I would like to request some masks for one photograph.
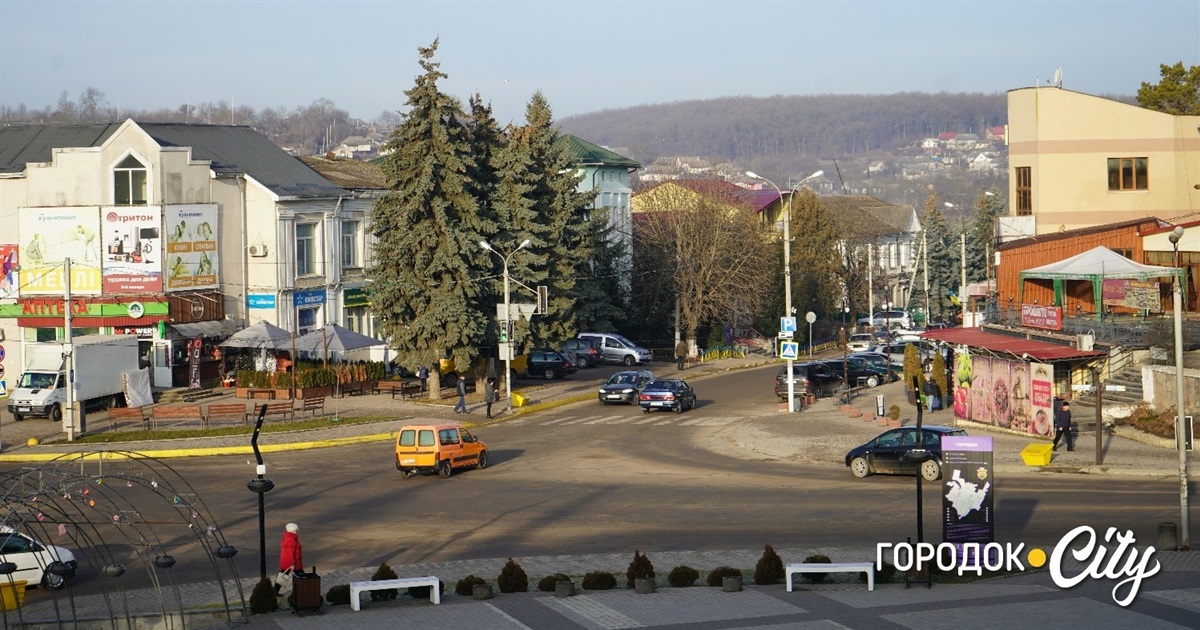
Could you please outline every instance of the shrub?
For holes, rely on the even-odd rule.
[[[556,583],[560,581],[570,581],[570,577],[561,573],[549,575],[541,579],[538,584],[538,590],[542,592],[554,592],[556,587]]]
[[[726,566],[720,566],[708,574],[706,582],[710,586],[721,587],[725,577],[742,577],[742,571]]]
[[[370,579],[373,581],[382,580],[389,580],[396,579],[398,576],[392,568],[384,561],[377,569]],[[397,598],[398,594],[398,589],[385,589],[370,591],[371,602],[379,602],[393,600]]]
[[[528,576],[518,563],[511,558],[509,558],[496,580],[500,593],[528,592]]]
[[[472,575],[468,575],[457,582],[455,589],[455,594],[462,596],[472,596],[474,587],[476,585],[482,585],[487,583],[485,579]]]
[[[924,391],[924,387],[925,379],[918,348],[915,344],[910,343],[905,346],[903,369],[903,376],[905,388],[909,391],[913,393],[913,379],[917,378],[917,389],[914,393],[919,394]]]
[[[329,605],[346,605],[350,604],[350,588],[348,584],[342,584],[331,587],[327,592],[325,597],[326,601]]]
[[[942,352],[938,351],[935,355],[932,363],[931,374],[931,380],[935,383],[939,396],[946,396],[950,394],[948,377],[945,362],[942,356]]]
[[[876,581],[881,584],[890,582],[895,577],[896,569],[894,565],[885,561],[880,569],[876,570],[875,573]],[[867,574],[864,572],[859,574],[860,582],[867,583]]]
[[[831,559],[825,555],[817,554],[813,554],[804,559],[804,563],[831,563]],[[827,575],[824,573],[804,573],[803,576],[805,580],[811,583],[820,583],[824,581]]]
[[[278,610],[277,594],[274,585],[270,579],[262,579],[257,583],[252,592],[250,599],[250,607],[252,614],[267,614]]]
[[[586,590],[607,590],[615,588],[617,584],[616,578],[612,573],[604,572],[590,572],[585,575],[582,581],[582,588]]]
[[[782,560],[774,550],[771,545],[766,545],[762,556],[756,566],[754,576],[754,583],[760,585],[771,585],[780,583],[784,578],[784,568]]]
[[[901,416],[901,410],[898,404],[894,404],[889,407],[888,413],[888,417],[892,420],[899,421]]]
[[[681,565],[673,569],[668,576],[668,584],[673,587],[691,587],[699,578],[699,572],[691,567],[685,565]]]
[[[428,599],[430,595],[430,586],[414,586],[412,587],[408,587],[407,591],[410,597],[414,599]],[[445,593],[445,584],[439,579],[439,593]]]
[[[655,579],[655,573],[651,562],[646,555],[635,550],[635,555],[628,568],[626,573],[627,581],[627,588],[634,588],[636,579]]]

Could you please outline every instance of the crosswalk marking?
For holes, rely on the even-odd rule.
[[[663,413],[653,413],[651,414],[640,414],[604,415],[590,414],[579,416],[570,415],[556,416],[529,416],[514,420],[511,424],[555,425],[559,426],[578,425],[619,425],[642,426],[664,426],[671,425],[689,427],[722,427],[745,418],[741,415],[710,417],[699,417],[689,414]]]

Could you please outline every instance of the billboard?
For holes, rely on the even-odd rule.
[[[216,238],[218,233],[218,208],[216,204],[165,205],[166,253],[165,267],[166,279],[166,291],[176,291],[218,287],[218,255]]]
[[[103,250],[103,293],[160,293],[162,289],[162,271],[163,265],[160,233],[162,228],[161,209],[157,206],[142,207],[106,207],[101,210],[102,223],[101,235]]]
[[[1022,325],[1053,330],[1062,330],[1062,311],[1061,307],[1051,306],[1043,306],[1024,304],[1022,307],[1021,319]]]
[[[944,485],[948,488],[943,495],[943,540],[948,543],[994,543],[995,535],[993,488],[993,446],[991,437],[959,436],[944,435],[941,439],[941,447],[943,455],[943,480],[947,480]]]
[[[18,246],[13,244],[0,244],[0,299],[7,298],[19,298],[19,287],[17,267],[19,263]]]
[[[1052,432],[1053,365],[958,353],[955,358],[955,370],[954,413],[955,417],[1031,434],[1047,436]]]
[[[66,207],[62,208],[19,208],[18,213],[19,223],[18,238],[22,260],[19,275],[19,283],[22,295],[63,295],[66,285],[62,263],[69,257],[72,263],[71,292],[82,295],[99,295],[102,290],[101,274],[100,211],[99,207]]]
[[[1102,299],[1104,305],[1118,306],[1155,311],[1161,310],[1160,293],[1160,283],[1153,281],[1142,281],[1130,279],[1104,279],[1102,283]]]

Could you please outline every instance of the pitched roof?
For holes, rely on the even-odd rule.
[[[638,168],[642,166],[637,162],[615,152],[569,134],[563,134],[556,140],[556,145],[563,146],[578,164],[586,166],[602,166],[632,168]]]
[[[1056,278],[1075,279],[1082,277],[1127,278],[1144,279],[1174,275],[1178,270],[1174,267],[1156,266],[1139,263],[1123,256],[1104,246],[1098,246],[1090,250],[1065,259],[1020,272],[1021,279],[1029,278],[1050,279]]]
[[[354,159],[336,159],[332,160],[317,156],[303,156],[297,158],[333,183],[346,189],[361,190],[382,190],[387,188],[387,183],[381,167],[377,163]]]
[[[1124,221],[1074,229],[1022,238],[1005,243],[998,247],[999,252],[1052,241],[1130,228],[1134,228],[1144,233],[1163,228],[1169,229],[1173,226],[1155,217],[1146,217]]]
[[[843,234],[854,234],[864,237],[874,237],[904,233],[909,230],[913,215],[912,206],[893,204],[868,195],[838,195],[836,196],[824,196],[820,198],[836,228]]]
[[[1031,359],[1046,362],[1104,356],[1104,351],[1087,351],[1049,342],[1009,336],[984,331],[979,328],[946,328],[927,331],[921,334],[921,338],[946,342],[952,344],[984,349],[996,354],[1006,354],[1016,358],[1023,358],[1027,355]]]
[[[51,125],[42,124],[34,125],[8,125],[0,126],[0,173],[22,173],[28,163],[46,163],[51,161],[53,149],[67,147],[83,147],[98,146],[108,139],[120,125],[116,123],[99,123],[95,124]]]

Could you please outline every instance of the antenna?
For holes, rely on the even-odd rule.
[[[1052,81],[1052,85],[1055,87],[1062,88],[1062,69],[1063,68],[1059,67],[1055,70]]]

